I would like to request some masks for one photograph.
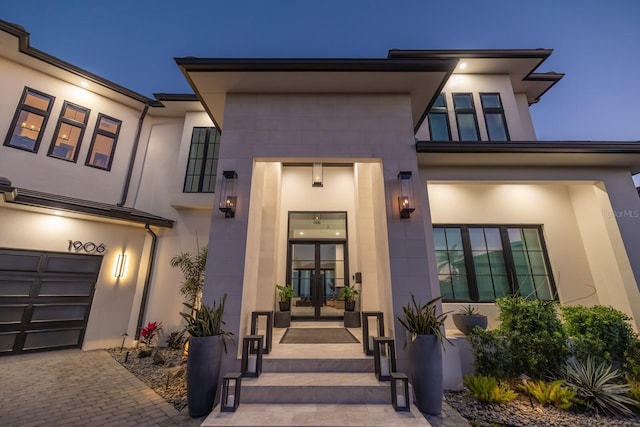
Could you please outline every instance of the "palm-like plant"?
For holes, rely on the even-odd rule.
[[[444,340],[450,342],[446,337],[444,333],[444,324],[448,313],[437,314],[437,302],[443,297],[438,297],[431,300],[424,304],[419,304],[416,300],[415,295],[411,294],[412,302],[406,306],[402,307],[404,318],[398,317],[397,318],[401,325],[405,327],[410,334],[414,335],[432,335],[436,336],[444,349]]]
[[[185,330],[191,337],[203,337],[220,335],[227,336],[234,335],[230,332],[224,331],[222,328],[225,323],[222,319],[224,314],[226,298],[227,296],[225,293],[217,305],[215,300],[211,306],[204,304],[197,308],[190,304],[183,303],[190,311],[186,313],[181,312],[180,314],[186,321]]]
[[[632,408],[639,403],[625,395],[630,391],[630,385],[619,383],[621,376],[619,370],[613,370],[611,366],[605,363],[597,364],[593,358],[588,357],[585,363],[577,361],[567,364],[566,372],[568,380],[567,385],[573,387],[576,392],[578,397],[587,407],[591,407],[604,414],[628,416],[632,415]]]
[[[178,268],[182,271],[184,279],[180,288],[181,294],[185,296],[188,304],[196,308],[200,307],[200,301],[204,284],[204,276],[207,258],[208,248],[204,247],[203,249],[199,249],[195,255],[188,252],[182,252],[171,259],[170,263],[173,268]]]

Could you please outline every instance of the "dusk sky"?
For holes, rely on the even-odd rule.
[[[640,141],[640,0],[540,0],[533,2],[510,0],[468,0],[446,1],[412,0],[388,1],[370,0],[288,0],[284,1],[212,0],[185,1],[167,0],[91,0],[21,0],[1,2],[0,19],[22,25],[31,35],[31,46],[147,96],[157,92],[192,93],[191,89],[175,64],[173,57],[357,57],[384,58],[390,48],[413,49],[512,49],[551,48],[555,53],[537,70],[567,73],[565,77],[531,108],[538,140],[587,140]]]

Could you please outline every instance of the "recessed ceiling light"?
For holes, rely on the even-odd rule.
[[[334,234],[339,235],[340,235],[340,232],[337,232]]]
[[[55,210],[54,209],[53,214],[57,216],[61,216],[62,214],[62,212],[57,210]]]
[[[80,83],[82,87],[86,88],[89,87],[89,83],[87,81],[83,80]]]
[[[467,68],[467,63],[465,62],[461,62],[459,66],[459,69],[463,70]]]
[[[300,235],[304,235],[304,232],[300,231],[302,232],[299,232]]]

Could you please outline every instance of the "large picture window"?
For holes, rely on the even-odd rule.
[[[217,167],[220,135],[216,127],[194,127],[192,134],[191,142],[183,192],[188,193],[211,193],[215,191],[215,186]]]
[[[76,162],[77,156],[84,133],[90,110],[65,101],[48,154],[49,156],[71,161]]]
[[[121,121],[99,113],[88,155],[85,164],[89,166],[110,171],[121,125]]]
[[[54,97],[30,88],[26,87],[25,88],[13,119],[11,127],[3,145],[32,152],[37,152],[55,99]]]
[[[550,269],[541,226],[489,225],[436,225],[434,229],[434,238],[437,266],[441,293],[444,301],[493,301],[497,298],[510,295],[517,295],[530,299],[552,300],[556,297],[555,286]]]

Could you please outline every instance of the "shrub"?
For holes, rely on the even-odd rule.
[[[496,300],[496,304],[500,310],[499,319],[501,323],[498,328],[490,331],[482,331],[476,328],[469,337],[474,352],[476,371],[481,374],[495,376],[501,378],[515,378],[523,374],[535,379],[540,379],[560,372],[565,363],[567,352],[566,335],[556,312],[557,303],[553,301],[527,300],[521,297],[505,297]]]
[[[154,322],[150,322],[142,329],[140,334],[142,343],[148,346],[151,346],[156,337],[159,333],[161,331],[162,327],[161,328],[162,323]]]
[[[566,370],[567,378],[567,385],[573,387],[578,397],[584,405],[606,415],[615,415],[629,416],[633,414],[631,408],[639,403],[626,395],[630,390],[630,385],[620,383],[621,377],[618,370],[613,370],[611,366],[605,363],[597,364],[594,358],[588,357],[584,363],[578,360],[567,364]]]
[[[561,309],[565,321],[564,326],[567,333],[573,342],[571,349],[577,359],[584,362],[590,355],[596,363],[604,363],[611,364],[615,367],[621,367],[625,361],[625,355],[629,350],[636,338],[634,331],[628,321],[631,320],[627,315],[611,307],[599,306],[588,307],[580,306],[566,306]]]
[[[635,401],[638,402],[637,407],[640,407],[640,382],[637,382],[633,381],[628,383],[629,387],[629,391],[626,395]]]
[[[517,393],[505,384],[499,383],[495,377],[479,375],[470,376],[466,375],[464,379],[464,384],[474,396],[477,399],[482,402],[489,403],[503,403],[511,401],[517,397]]]
[[[636,335],[625,352],[624,359],[623,370],[627,378],[632,381],[639,382],[640,380],[640,341]]]
[[[526,381],[518,387],[526,392],[531,396],[537,400],[540,405],[545,406],[552,403],[556,408],[563,409],[567,409],[571,407],[575,400],[576,394],[574,390],[570,388],[564,387],[565,380],[557,380],[550,383],[543,381]]]
[[[169,349],[178,350],[184,347],[185,340],[185,336],[183,331],[175,331],[170,333],[166,340],[167,346]]]

